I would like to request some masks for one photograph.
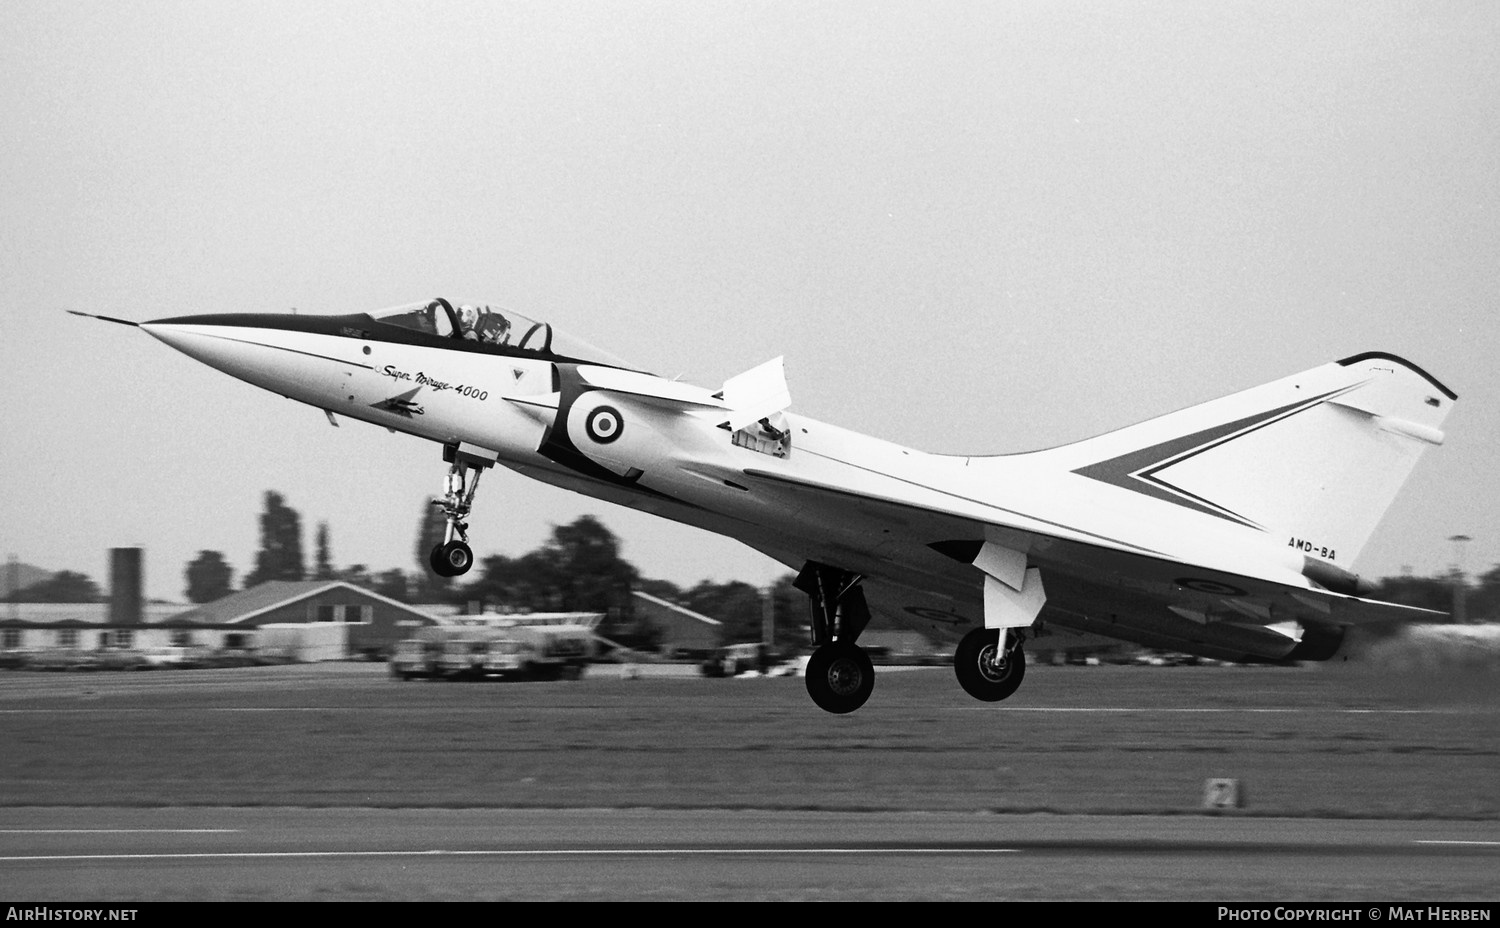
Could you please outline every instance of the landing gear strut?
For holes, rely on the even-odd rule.
[[[860,575],[809,561],[794,582],[794,587],[809,595],[812,613],[812,639],[815,649],[807,665],[805,680],[809,695],[819,707],[831,713],[844,714],[860,708],[870,696],[874,683],[874,669],[869,657],[855,642],[871,617],[863,593],[858,584],[863,579]]]
[[[962,639],[956,650],[954,661],[955,673],[962,688],[974,698],[989,702],[1000,701],[1012,695],[1019,687],[1024,677],[1025,661],[1019,636],[1011,629],[973,629]],[[1002,632],[1006,633],[1004,648],[1000,644]]]
[[[446,518],[444,540],[431,550],[429,562],[434,572],[440,576],[451,577],[466,573],[473,564],[473,553],[467,542],[465,519],[470,511],[482,471],[495,463],[495,459],[474,453],[471,446],[449,444],[444,446],[444,460],[451,464],[445,480],[443,497],[432,501],[433,505],[441,508]]]

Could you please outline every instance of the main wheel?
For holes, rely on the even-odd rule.
[[[831,713],[844,714],[860,708],[870,696],[874,683],[874,668],[868,655],[855,645],[836,642],[820,646],[810,657],[805,674],[805,681],[808,693],[819,707]]]
[[[430,563],[435,573],[446,578],[465,574],[473,564],[473,556],[470,547],[464,542],[456,540],[434,547],[430,556]]]
[[[999,629],[976,629],[969,632],[961,641],[956,651],[954,661],[955,672],[961,686],[968,694],[981,701],[994,702],[1007,698],[1017,690],[1024,678],[1025,666],[1024,654],[1019,644],[1002,655],[998,649]]]

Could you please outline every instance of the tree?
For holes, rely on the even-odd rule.
[[[14,592],[10,598],[17,602],[88,603],[100,602],[103,598],[97,585],[86,575],[69,571],[60,571],[50,577]]]
[[[807,644],[809,640],[808,627],[810,623],[810,611],[808,597],[794,587],[795,574],[784,574],[773,585],[770,592],[772,600],[771,604],[774,627],[774,645],[781,651],[791,651]],[[880,622],[879,616],[874,616],[871,624],[878,626]]]
[[[328,525],[326,521],[319,522],[316,534],[315,579],[320,580],[328,580],[334,578],[334,569],[332,564]]]
[[[374,588],[375,581],[364,564],[353,564],[336,572],[332,578],[341,581],[367,588]]]
[[[1479,578],[1478,588],[1471,591],[1468,602],[1468,616],[1470,621],[1489,622],[1500,620],[1500,564],[1497,564]]]
[[[185,572],[187,584],[186,595],[190,602],[201,603],[217,600],[229,594],[232,590],[232,569],[219,551],[201,550],[195,560],[188,564]]]
[[[601,522],[587,514],[565,526],[554,526],[550,543],[517,559],[499,555],[484,558],[481,576],[457,592],[457,599],[480,601],[520,611],[564,611],[599,612],[619,618],[630,614],[630,592],[638,578],[637,568],[620,558],[618,540]]]
[[[376,577],[372,589],[377,593],[402,602],[409,602],[408,578],[400,569],[391,569],[381,573]]]
[[[1450,612],[1453,601],[1453,579],[1449,577],[1416,577],[1409,574],[1398,577],[1386,577],[1377,583],[1374,592],[1369,594],[1369,598],[1446,613]]]
[[[752,585],[738,581],[720,584],[703,581],[685,594],[682,603],[685,607],[723,623],[723,643],[760,642],[762,635],[763,605],[761,591]]]
[[[568,525],[554,527],[552,540],[542,553],[554,564],[559,583],[560,608],[565,611],[593,611],[620,616],[630,612],[630,592],[639,575],[635,567],[619,557],[619,539],[592,515],[583,515]]]
[[[265,509],[260,518],[261,534],[261,547],[257,555],[255,569],[244,579],[247,588],[272,580],[302,580],[305,574],[300,525],[300,517],[296,511],[285,505],[283,497],[274,491],[267,491],[265,495]]]
[[[724,626],[723,639],[725,643],[758,642],[763,638],[766,607],[766,591],[741,581],[719,584],[703,581],[676,600],[680,605],[721,622]],[[787,574],[775,581],[770,590],[772,614],[774,618],[774,647],[790,650],[807,641],[805,627],[809,621],[805,595],[793,588],[794,575]]]

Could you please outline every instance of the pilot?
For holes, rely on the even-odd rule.
[[[500,313],[488,310],[479,316],[475,329],[479,340],[491,344],[505,344],[511,327],[509,320]]]
[[[461,335],[466,340],[478,340],[480,336],[478,331],[479,313],[475,305],[465,304],[460,306],[458,311]]]

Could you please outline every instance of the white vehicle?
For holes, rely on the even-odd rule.
[[[142,669],[165,668],[175,668],[187,666],[190,662],[190,653],[188,648],[180,646],[161,646],[146,648],[139,652]]]
[[[496,677],[540,679],[578,679],[596,651],[591,627],[572,624],[508,624],[491,626],[434,626],[421,629],[416,637],[398,642],[389,661],[390,674],[397,678],[435,677],[456,680]]]
[[[326,317],[291,314],[196,315],[139,323],[144,332],[221,371],[323,410],[432,440],[444,448],[446,539],[431,552],[435,570],[457,576],[472,566],[466,521],[481,472],[496,463],[547,482],[736,538],[801,572],[795,584],[812,599],[814,652],[806,669],[807,688],[815,703],[832,713],[856,710],[871,694],[875,671],[857,639],[874,611],[956,645],[955,668],[961,687],[980,700],[1002,700],[1016,691],[1025,671],[1022,643],[1043,624],[1229,661],[1323,659],[1336,655],[1350,625],[1430,618],[1431,613],[1362,598],[1368,587],[1350,568],[1422,452],[1443,442],[1441,427],[1457,395],[1424,370],[1392,353],[1364,353],[1084,441],[1035,453],[985,457],[925,453],[792,414],[780,357],[715,387],[696,387],[640,371],[519,314],[482,307],[461,316],[441,298],[374,313]],[[481,327],[468,317],[503,316]]]
[[[446,638],[439,645],[437,650],[435,675],[454,680],[463,679],[478,679],[484,677],[489,644],[483,637],[463,636]]]
[[[488,641],[482,672],[489,676],[543,679],[578,679],[595,653],[594,639],[591,630],[583,626],[565,625],[546,626],[513,626],[496,629]]]
[[[394,677],[404,680],[429,677],[436,674],[438,651],[442,642],[423,639],[414,638],[397,641],[388,662],[389,673]]]

